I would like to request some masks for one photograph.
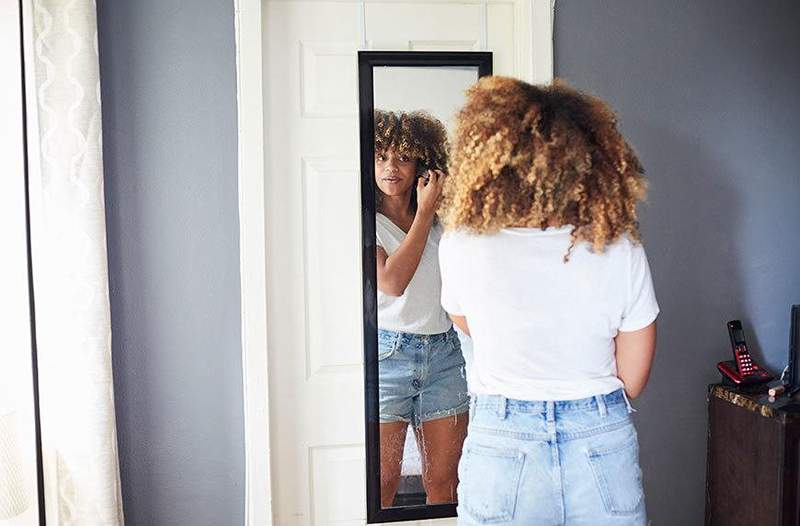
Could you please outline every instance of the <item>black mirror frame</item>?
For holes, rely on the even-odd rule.
[[[380,455],[379,436],[377,318],[377,287],[376,268],[374,168],[374,113],[373,68],[377,66],[478,67],[478,78],[492,74],[492,52],[425,52],[403,51],[358,51],[361,190],[363,323],[365,393],[366,486],[367,524],[424,519],[456,517],[456,503],[381,509],[380,494]]]

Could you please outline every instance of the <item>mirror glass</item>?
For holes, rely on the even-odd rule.
[[[448,137],[452,134],[456,113],[464,101],[465,90],[479,79],[478,66],[377,66],[373,68],[374,177],[376,237],[378,393],[381,509],[456,503],[457,468],[467,427],[469,404],[466,379],[469,354],[469,338],[458,333],[441,305],[438,245],[443,230],[435,210],[447,170]]]

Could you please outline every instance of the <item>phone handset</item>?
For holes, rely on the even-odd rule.
[[[740,320],[732,320],[727,323],[727,327],[731,343],[734,360],[730,361],[724,361],[717,364],[717,367],[724,376],[738,385],[745,384],[761,383],[770,381],[773,377],[770,373],[753,361],[749,351]]]

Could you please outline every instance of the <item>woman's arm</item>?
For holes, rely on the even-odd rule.
[[[641,394],[648,380],[654,356],[656,344],[656,323],[654,322],[644,328],[629,332],[619,332],[615,340],[616,352],[617,375],[624,383],[626,395],[630,398],[635,398]]]
[[[404,240],[393,254],[389,257],[382,247],[377,247],[377,280],[378,289],[385,294],[392,296],[401,296],[413,277],[419,265],[434,219],[438,198],[441,193],[442,177],[437,174],[432,174],[427,186],[421,177],[418,181],[417,191],[418,197],[418,208],[412,225]]]
[[[389,257],[382,247],[377,247],[377,276],[378,288],[385,294],[392,296],[401,296],[413,277],[420,262],[433,221],[433,214],[429,216],[417,213],[412,225],[407,235],[396,251]]]
[[[467,317],[448,314],[450,318],[457,327],[463,332],[470,337],[469,327],[466,318]]]

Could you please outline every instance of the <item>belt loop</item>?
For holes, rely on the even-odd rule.
[[[637,410],[633,408],[623,387],[622,392],[627,408],[629,414],[637,411]]]
[[[607,408],[602,394],[598,395],[595,395],[595,400],[598,407],[598,410],[601,417],[605,417],[607,414]]]
[[[495,413],[498,418],[502,420],[506,419],[507,413],[507,400],[504,396],[500,395],[494,395],[495,401]]]
[[[476,409],[477,402],[476,397],[477,396],[473,394],[469,394],[469,419],[470,423],[473,419],[474,420]]]
[[[555,421],[555,408],[554,401],[550,400],[546,400],[546,422],[551,423]]]

